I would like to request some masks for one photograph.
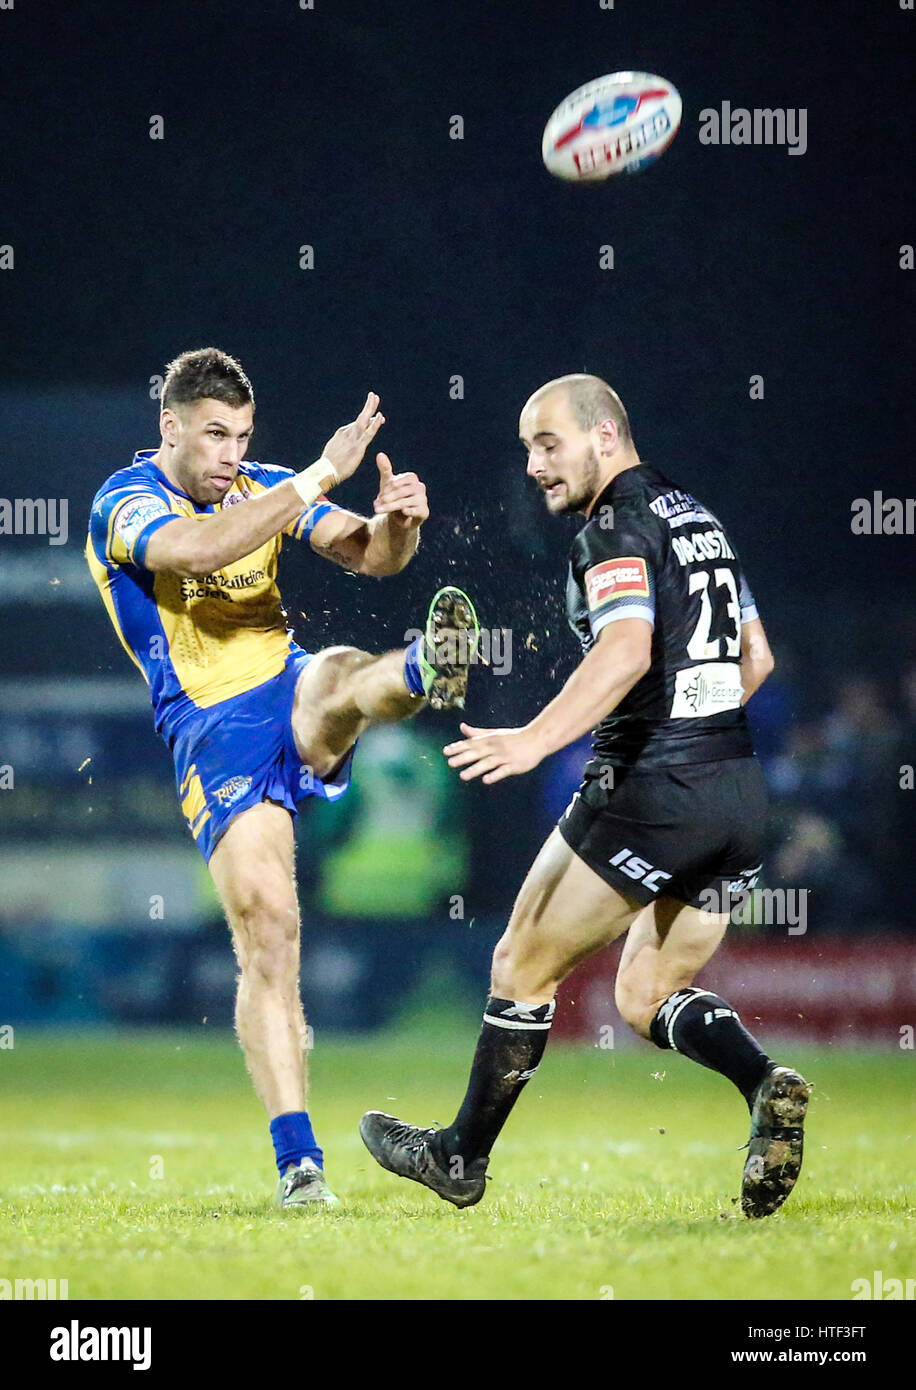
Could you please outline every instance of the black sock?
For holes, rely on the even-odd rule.
[[[434,1147],[445,1161],[460,1155],[465,1165],[489,1153],[523,1087],[537,1069],[544,1052],[555,1007],[554,1001],[543,1005],[529,1005],[522,1002],[490,997],[487,1002],[466,1094],[455,1121],[436,1135]]]
[[[725,1000],[710,992],[691,987],[675,992],[664,1002],[653,1019],[650,1030],[651,1040],[661,1048],[670,1048],[725,1076],[736,1085],[750,1105],[752,1094],[765,1074],[774,1064],[743,1025],[737,1014]]]

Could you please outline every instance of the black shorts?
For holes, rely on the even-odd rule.
[[[761,867],[767,802],[766,784],[755,757],[740,758],[646,770],[637,767],[605,768],[601,776],[587,777],[558,823],[559,832],[577,855],[614,888],[644,905],[662,896],[714,911],[728,911],[730,898],[751,888]]]

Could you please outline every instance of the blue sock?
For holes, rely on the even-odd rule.
[[[420,637],[414,640],[405,652],[404,678],[408,690],[415,695],[422,695],[426,693],[423,684],[419,663],[419,652],[424,638]]]
[[[289,1167],[298,1165],[304,1157],[312,1158],[319,1168],[323,1170],[323,1154],[314,1136],[308,1113],[300,1111],[282,1114],[271,1121],[269,1127],[274,1146],[279,1173],[282,1178]]]

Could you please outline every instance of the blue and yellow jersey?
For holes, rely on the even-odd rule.
[[[282,535],[276,536],[245,557],[199,580],[145,569],[146,548],[154,532],[176,517],[201,518],[216,511],[214,504],[199,505],[168,480],[152,461],[154,450],[138,451],[132,464],[112,474],[97,492],[92,505],[86,551],[87,561],[117,635],[150,686],[157,731],[194,709],[205,709],[248,691],[281,673],[293,646],[276,579]],[[291,469],[242,460],[237,477],[218,508],[239,504],[294,476]],[[284,530],[284,534],[306,540],[321,517],[338,508],[322,496]]]

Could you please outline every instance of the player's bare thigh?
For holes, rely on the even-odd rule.
[[[255,962],[265,974],[282,973],[298,950],[299,913],[294,874],[294,842],[292,818],[285,808],[267,800],[242,812],[234,818],[212,853],[208,866],[231,926],[240,967],[245,971]]]
[[[494,951],[492,989],[494,996],[539,1004],[552,999],[560,982],[579,962],[616,939],[640,911],[639,904],[616,891],[577,856],[555,828],[546,841],[528,873],[517,898],[506,931]]]
[[[314,656],[299,675],[291,717],[293,737],[302,762],[317,776],[326,778],[334,774],[359,736],[373,722],[396,722],[414,716],[426,701],[411,692],[405,679],[403,648],[375,655],[352,647],[337,646],[325,649]]]
[[[291,718],[294,740],[301,758],[315,776],[322,778],[332,775],[357,739],[371,723],[368,718],[360,717],[347,697],[347,686],[359,661],[372,662],[371,656],[352,647],[339,646],[327,648],[316,654],[301,673],[297,681]]]
[[[675,991],[689,986],[717,949],[727,929],[729,917],[687,905],[672,898],[661,897],[640,910],[632,924],[618,967],[615,992],[616,1004],[623,1018],[642,1036],[648,1038],[650,1025],[661,1004]]]

